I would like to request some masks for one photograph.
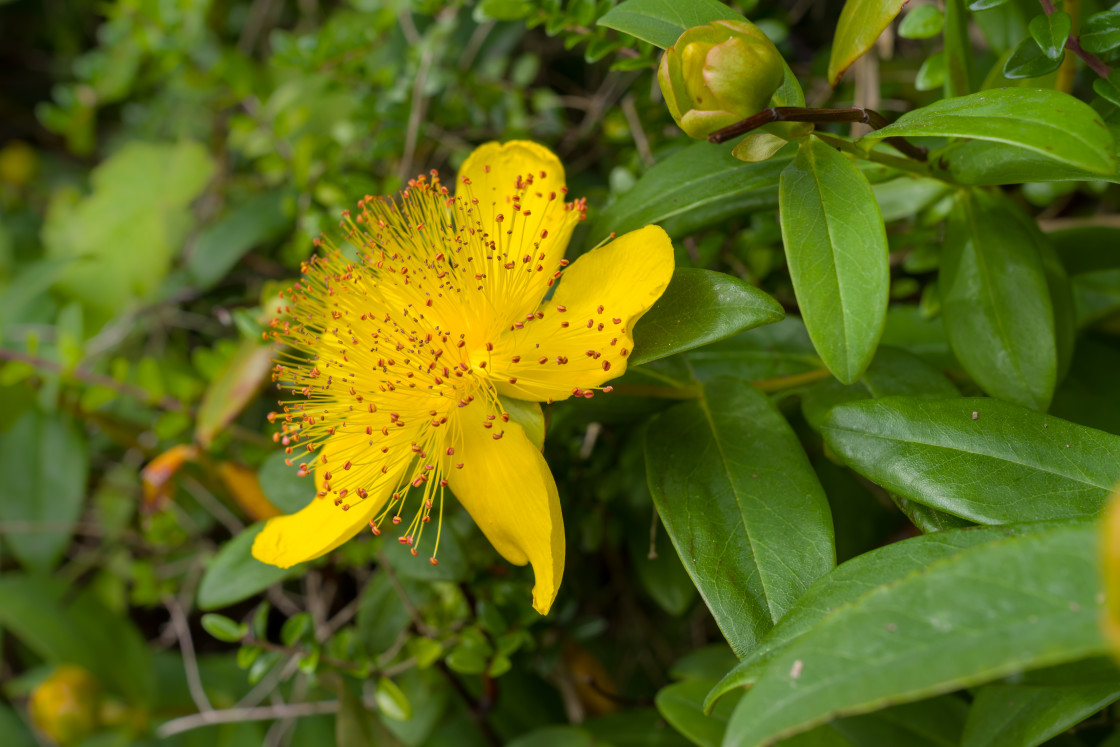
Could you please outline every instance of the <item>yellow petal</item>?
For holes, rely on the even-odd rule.
[[[667,234],[658,226],[648,226],[629,233],[582,256],[566,270],[553,298],[539,307],[537,318],[503,334],[489,365],[501,395],[538,401],[565,399],[576,389],[589,390],[624,373],[633,344],[632,327],[663,293],[674,271],[673,247]]]
[[[476,275],[479,290],[485,294],[493,311],[502,317],[498,322],[500,329],[532,312],[543,297],[564,255],[574,227],[584,215],[583,201],[567,203],[564,169],[557,157],[545,147],[529,141],[513,141],[503,144],[492,142],[478,147],[461,167],[456,184],[456,196],[466,200],[469,212],[464,219],[471,229],[485,235],[485,244],[493,243],[489,250],[471,258],[468,268]]]
[[[532,564],[534,572],[533,606],[541,614],[547,614],[555,597],[563,574],[565,554],[565,537],[557,488],[545,460],[520,427],[512,419],[505,423],[499,416],[492,422],[485,419],[486,414],[496,415],[501,410],[480,408],[481,396],[478,401],[456,413],[457,442],[455,458],[463,464],[463,468],[450,470],[449,482],[452,490],[497,551],[510,562],[517,565]],[[492,428],[484,428],[486,422],[492,423]]]
[[[329,458],[316,468],[314,485],[308,480],[308,495],[313,497],[305,508],[295,513],[270,519],[254,541],[251,554],[262,562],[285,568],[313,559],[330,552],[368,526],[371,519],[385,504],[412,460],[406,456],[387,466],[386,472],[381,472],[380,450],[369,448],[367,440],[359,434],[339,434],[328,441],[321,451]],[[366,497],[362,498],[358,489],[365,490]],[[349,462],[350,469],[343,468]]]

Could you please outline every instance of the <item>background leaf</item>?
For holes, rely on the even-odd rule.
[[[830,83],[835,86],[848,67],[871,48],[882,33],[900,12],[907,0],[847,0],[840,15],[834,35],[827,76]]]
[[[599,25],[615,29],[653,44],[663,49],[672,46],[683,31],[696,26],[705,25],[716,20],[733,20],[742,19],[741,15],[731,8],[717,0],[693,0],[683,3],[672,0],[627,0],[611,9],[598,20]]]
[[[263,563],[252,557],[251,548],[256,535],[263,529],[264,523],[259,522],[247,528],[224,545],[209,563],[199,585],[197,596],[198,606],[205,611],[226,607],[254,595],[298,571],[301,566],[297,566],[293,569],[283,569]]]

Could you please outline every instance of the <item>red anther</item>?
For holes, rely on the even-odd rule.
[[[435,566],[438,565],[438,560],[434,557],[429,558],[431,565]]]
[[[348,470],[350,469],[352,465],[350,461],[347,461],[343,466],[344,470]]]
[[[512,357],[512,362],[516,364],[520,362],[521,358],[519,355],[516,355]]]
[[[604,313],[603,312],[605,307],[603,305],[599,305],[597,308],[597,312],[600,314]]]
[[[343,504],[341,507],[343,511],[348,511],[350,507],[349,504]]]
[[[504,431],[492,435],[493,440],[498,440],[502,438],[504,434]]]
[[[442,479],[439,483],[440,487],[447,487],[449,483],[446,479]]]
[[[509,381],[510,384],[515,384],[517,383],[517,379],[515,376],[514,378],[510,378]]]
[[[609,393],[613,391],[613,386],[606,386],[601,390],[605,393]]]
[[[464,463],[459,463],[455,464],[456,469],[461,469],[464,467]]]
[[[539,360],[539,364],[543,365],[547,363],[548,362],[548,358],[546,356],[542,356]]]
[[[455,451],[453,447],[448,447],[446,451],[447,456],[448,455],[452,455],[456,452]]]
[[[609,371],[610,369],[610,362],[605,360],[604,360],[602,364],[602,367],[604,371]]]
[[[489,342],[485,343],[485,348],[488,352],[493,350],[493,344]]]
[[[332,475],[329,471],[324,473],[324,479],[325,481],[329,481],[332,479]]]
[[[622,320],[620,319],[622,318],[612,318],[612,323],[616,324],[620,324]]]
[[[380,530],[374,523],[371,519],[370,525],[373,535],[378,536],[382,533]]]
[[[400,524],[401,520],[402,519],[398,516],[394,516],[392,519],[392,523],[395,524]]]
[[[423,516],[421,520],[424,523],[429,523],[430,521],[430,516]]]
[[[623,357],[627,356],[629,352],[627,348],[622,348],[620,351],[620,355]]]
[[[371,426],[367,426],[366,430],[366,434],[368,435],[372,435],[373,430]]]
[[[569,260],[566,259],[562,259],[558,262],[561,267],[565,267],[569,264]]]

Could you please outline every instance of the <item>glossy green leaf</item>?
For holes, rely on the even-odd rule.
[[[885,323],[889,286],[888,249],[882,215],[869,183],[847,157],[813,136],[804,140],[795,160],[782,173],[780,189],[780,221],[790,273],[803,318],[818,353],[833,374],[844,383],[856,381],[872,359]]]
[[[837,716],[872,711],[886,704],[911,701],[937,693],[986,682],[1013,672],[1075,660],[1102,653],[1106,647],[1097,622],[1100,613],[1097,526],[1090,522],[1059,523],[1036,533],[990,542],[958,553],[889,584],[877,586],[841,608],[775,653],[734,710],[724,743],[729,747],[766,744],[774,739],[805,730]]]
[[[830,448],[856,471],[887,489],[912,500],[979,523],[994,524],[1098,515],[1120,477],[1120,437],[993,399],[984,398],[934,399],[894,397],[833,407],[821,431]]]
[[[1087,172],[1104,175],[1114,174],[1117,167],[1112,136],[1099,115],[1086,104],[1066,94],[1054,90],[1009,88],[985,91],[971,95],[945,99],[905,114],[892,124],[864,136],[860,141],[878,141],[891,136],[916,137],[957,137],[1000,142],[1034,152],[1040,156]]]
[[[683,563],[732,648],[741,654],[748,652],[812,582],[834,566],[833,533],[827,501],[795,434],[766,396],[740,380],[719,378],[706,382],[702,398],[677,405],[651,422],[645,447],[648,482],[663,523]]]
[[[1049,57],[1036,41],[1031,37],[1027,37],[1016,46],[1005,62],[1002,71],[1004,77],[1011,80],[1034,78],[1046,75],[1058,69],[1061,64],[1061,56],[1057,59]]]
[[[922,39],[934,37],[941,33],[944,25],[944,14],[936,5],[918,5],[908,12],[900,23],[898,29],[898,35],[903,38],[910,39]]]
[[[1113,182],[1120,181],[1117,174],[1103,175],[1095,173],[1057,161],[1033,151],[1004,143],[980,140],[968,140],[955,142],[931,153],[931,160],[947,171],[957,184],[983,186],[1015,184],[1032,181],[1038,182],[1103,180]]]
[[[698,142],[689,145],[654,166],[640,178],[636,184],[596,219],[588,233],[588,246],[592,246],[614,232],[619,235],[652,224],[659,225],[675,238],[684,237],[701,228],[716,224],[735,216],[772,208],[777,205],[779,179],[782,169],[793,157],[792,149],[788,157],[778,156],[759,163],[745,163],[732,156],[725,145]]]
[[[1053,60],[1061,61],[1068,38],[1072,30],[1072,20],[1070,15],[1062,10],[1056,12],[1037,16],[1029,23],[1029,29],[1031,36],[1038,45],[1045,56]]]
[[[1093,54],[1105,54],[1120,46],[1120,10],[1110,10],[1091,15],[1085,19],[1080,30],[1079,41],[1083,49]]]
[[[706,694],[716,682],[700,679],[673,683],[660,689],[656,694],[655,703],[659,712],[670,725],[696,745],[703,747],[720,747],[732,711],[738,700],[738,695],[722,699],[709,714],[704,714],[703,703]]]
[[[1023,745],[1038,745],[1068,729],[1120,698],[1120,673],[1110,659],[1096,659],[1033,672],[1008,682],[987,685],[975,691],[961,747],[1019,747]]]
[[[208,564],[198,588],[197,603],[202,610],[212,610],[228,606],[257,594],[302,568],[298,566],[293,569],[283,569],[263,563],[252,557],[251,550],[254,539],[264,526],[263,522],[258,522],[244,530],[225,544]]]
[[[984,191],[960,192],[949,219],[939,279],[942,314],[952,348],[965,369],[988,394],[1043,411],[1052,397],[1057,375],[1057,348],[1053,307],[1040,245],[1044,240],[1029,219],[1023,219],[1008,199]]]
[[[907,0],[847,0],[841,12],[834,35],[827,76],[830,82],[834,87],[848,67],[869,50],[883,32],[900,12]]]
[[[755,329],[686,353],[689,372],[696,378],[702,380],[720,376],[731,376],[757,381],[818,371],[824,367],[813,348],[803,323],[796,316],[788,316],[780,322]]]
[[[0,501],[0,521],[19,527],[4,534],[6,546],[22,565],[32,570],[47,572],[58,562],[69,544],[72,531],[81,514],[86,494],[89,469],[89,458],[86,441],[69,417],[62,413],[46,413],[33,409],[22,414],[6,434],[0,435],[0,450],[6,462],[13,466],[4,479],[3,497]]]
[[[597,21],[597,25],[617,30],[653,44],[663,49],[672,46],[683,31],[694,26],[705,25],[716,20],[739,20],[743,16],[717,0],[690,0],[684,3],[673,0],[627,0],[612,8]]]
[[[634,327],[634,350],[628,365],[638,365],[710,343],[755,327],[780,321],[786,315],[781,305],[771,297],[751,284],[727,274],[700,269],[682,268],[676,270],[668,287],[660,298]]]

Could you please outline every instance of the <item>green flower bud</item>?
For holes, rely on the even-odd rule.
[[[658,73],[660,87],[674,121],[691,137],[703,139],[715,131],[751,116],[765,108],[783,81],[785,73],[782,57],[773,44],[757,27],[745,19],[741,21],[722,20],[686,30],[662,58]]]
[[[97,730],[101,724],[99,714],[102,698],[99,683],[89,672],[80,667],[68,664],[59,666],[52,674],[32,691],[29,701],[29,711],[32,721],[39,730],[60,745],[66,746],[80,742]]]

